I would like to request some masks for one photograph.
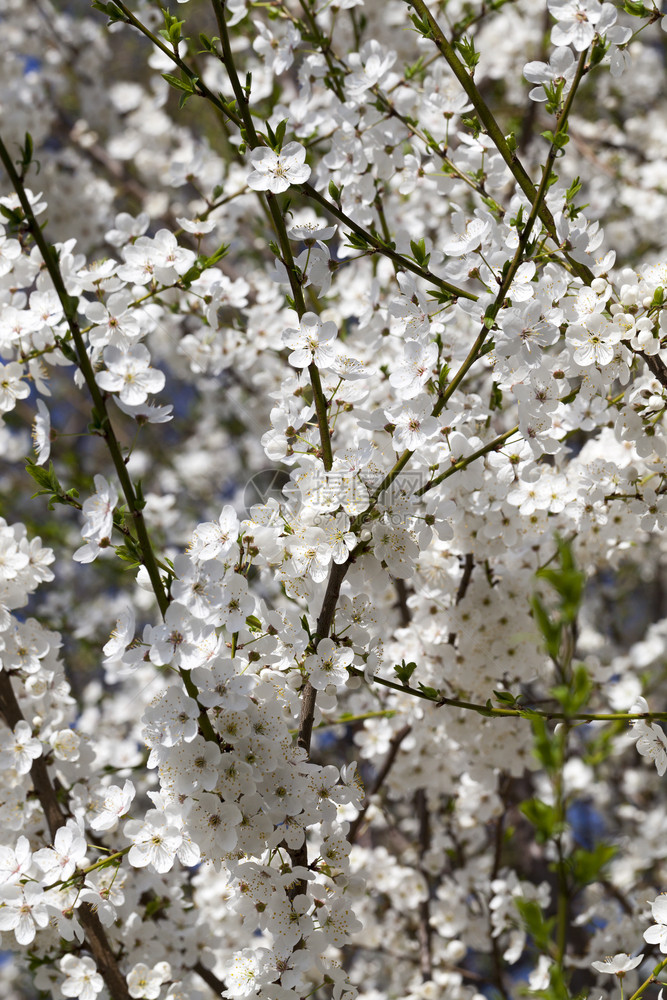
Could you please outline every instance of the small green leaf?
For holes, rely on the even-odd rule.
[[[480,54],[476,51],[474,39],[468,36],[464,36],[455,43],[456,48],[465,64],[472,74],[480,58]]]
[[[505,705],[514,706],[516,703],[516,698],[511,692],[505,691],[498,691],[494,690],[493,694],[498,702]]]
[[[288,118],[280,121],[276,129],[275,136],[275,140],[276,144],[274,148],[276,152],[280,152],[282,148],[288,123]]]
[[[591,852],[582,848],[576,848],[570,857],[570,865],[573,878],[579,888],[599,880],[602,869],[613,859],[617,852],[617,847],[609,844],[598,844]]]
[[[119,22],[127,23],[127,19],[121,10],[112,2],[102,2],[102,0],[93,0],[92,7],[107,15],[109,19],[108,25]]]
[[[536,838],[540,843],[544,843],[553,838],[555,834],[563,831],[564,825],[558,818],[558,813],[555,807],[536,798],[531,798],[521,803],[519,807],[523,814],[535,828]]]
[[[192,78],[186,77],[180,78],[169,73],[163,73],[161,75],[163,79],[173,87],[190,95],[195,94],[195,84],[198,78]]]
[[[427,19],[420,19],[417,14],[411,14],[411,21],[419,33],[424,37],[428,39],[433,39],[433,31]]]
[[[532,595],[531,604],[534,619],[545,641],[545,645],[548,653],[555,661],[558,657],[560,652],[562,631],[563,626],[561,621],[553,621],[543,604],[537,595]]]
[[[550,950],[552,929],[555,922],[554,918],[545,919],[537,902],[515,897],[514,903],[522,919],[525,928],[540,951],[548,954]]]
[[[417,664],[412,661],[406,664],[405,660],[403,659],[400,665],[394,665],[394,672],[401,683],[407,686],[414,672],[417,668]]]
[[[368,247],[368,243],[366,239],[354,232],[350,232],[348,235],[348,245],[354,249],[359,249],[366,250]]]
[[[26,470],[36,483],[39,486],[44,490],[49,492],[53,490],[53,480],[55,476],[53,469],[53,462],[49,463],[49,470],[35,464],[32,459],[28,459],[26,463]],[[56,478],[56,492],[59,487]]]
[[[426,251],[425,241],[423,238],[418,241],[411,240],[410,245],[411,251],[416,263],[423,267],[427,267],[431,256]]]

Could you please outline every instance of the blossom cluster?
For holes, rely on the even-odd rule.
[[[667,520],[667,248],[662,227],[664,150],[657,101],[666,72],[656,56],[663,26],[655,7],[588,0],[501,3],[295,2],[180,4],[177,16],[144,3],[100,3],[85,17],[52,10],[48,0],[6,0],[2,13],[13,44],[1,66],[0,439],[3,512],[0,540],[0,934],[16,957],[2,984],[80,1000],[349,999],[563,995],[597,985],[597,976],[638,977],[646,956],[630,956],[638,939],[667,955],[664,838],[666,620],[661,600]],[[140,73],[114,75],[141,37],[151,51]],[[517,136],[501,127],[505,107],[516,108]],[[593,125],[588,104],[611,112]],[[25,458],[36,495],[27,504]]]

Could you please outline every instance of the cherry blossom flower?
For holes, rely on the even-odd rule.
[[[18,774],[26,774],[30,771],[33,761],[42,755],[42,745],[39,739],[33,737],[31,729],[26,721],[20,720],[14,728],[13,734],[3,733],[0,744],[0,767],[14,768]]]
[[[37,412],[33,427],[33,441],[36,454],[36,464],[41,465],[48,461],[51,448],[51,422],[49,410],[43,400],[37,399]]]
[[[253,25],[257,33],[253,43],[254,50],[267,61],[273,72],[279,75],[283,73],[292,65],[294,58],[294,50],[301,41],[301,35],[292,22],[288,22],[283,31],[278,34],[271,30],[261,21],[255,20]]]
[[[350,520],[346,512],[340,512],[334,516],[322,520],[320,525],[325,536],[322,544],[331,548],[331,556],[334,563],[341,564],[347,560],[349,552],[353,550],[357,543],[357,536],[350,530]]]
[[[0,520],[0,702],[0,925],[18,958],[0,968],[1,991],[11,992],[28,962],[36,990],[92,1000],[121,976],[135,1000],[203,1000],[203,991],[287,1000],[324,990],[334,1000],[391,995],[417,1000],[475,992],[466,958],[498,956],[495,979],[548,991],[554,957],[527,937],[522,903],[552,913],[550,863],[567,875],[587,811],[618,848],[599,885],[586,886],[568,927],[566,978],[631,973],[642,958],[593,959],[621,945],[632,954],[638,923],[619,903],[660,879],[665,815],[655,789],[667,764],[667,735],[642,701],[630,735],[658,772],[622,752],[629,736],[616,726],[571,728],[560,774],[570,805],[558,852],[546,828],[526,856],[495,836],[525,795],[549,808],[555,778],[532,753],[536,727],[488,717],[489,699],[521,694],[518,710],[547,714],[564,678],[544,648],[532,602],[537,573],[557,615],[560,541],[588,579],[568,654],[591,682],[592,708],[624,710],[645,688],[661,699],[667,639],[660,601],[642,600],[664,571],[667,476],[665,182],[658,99],[666,81],[649,5],[626,3],[622,27],[613,26],[620,3],[551,0],[554,45],[516,79],[527,53],[544,49],[543,4],[475,4],[476,82],[505,123],[524,119],[521,101],[571,94],[580,52],[586,84],[572,96],[571,140],[539,206],[519,175],[540,176],[540,145],[500,151],[471,98],[425,38],[413,35],[404,4],[366,1],[366,18],[342,14],[362,0],[321,4],[304,46],[290,5],[226,1],[215,50],[232,24],[232,58],[246,74],[246,109],[213,51],[193,52],[165,31],[199,93],[226,103],[224,136],[206,137],[184,96],[180,112],[166,96],[175,69],[164,46],[129,81],[96,71],[114,56],[91,17],[67,19],[74,59],[52,42],[53,19],[34,17],[12,0],[2,8],[9,45],[0,71],[10,144],[31,128],[52,201],[43,237],[64,236],[45,263],[17,194],[0,199],[0,351],[2,366],[0,445],[6,501],[16,507],[12,463],[21,460],[36,411],[38,461],[46,463],[54,418],[54,465],[70,501],[118,435],[122,480],[144,479],[145,521],[119,510],[116,486],[100,475],[83,507],[83,544],[68,565],[72,536],[67,518],[58,523],[59,586],[35,596],[56,556],[22,526]],[[76,454],[92,406],[65,314],[75,307],[98,386],[121,410]],[[281,152],[255,148],[243,164],[233,152],[253,137],[237,123],[250,108],[258,127],[295,137]],[[304,306],[266,233],[268,204],[281,241],[292,242]],[[637,577],[642,591],[608,628],[607,592]],[[243,520],[239,512],[266,457],[281,470]],[[77,92],[68,147],[58,142],[57,99]],[[667,912],[659,896],[645,938],[667,952]],[[118,575],[116,555],[151,563],[144,523],[160,567],[160,586],[144,565]],[[350,741],[361,746],[368,799],[349,764]],[[94,664],[69,687],[80,649]],[[116,193],[136,203],[136,217],[114,211]],[[321,211],[293,207],[289,185]],[[170,403],[148,403],[169,380]],[[429,929],[430,947],[413,947],[422,926]],[[104,236],[114,256],[95,261]],[[473,72],[470,39],[458,49]],[[637,72],[612,85],[630,59]],[[513,259],[513,284],[497,295]]]
[[[112,784],[100,790],[100,804],[97,808],[95,815],[90,818],[89,823],[91,829],[98,831],[107,831],[112,832],[117,829],[119,820],[128,812],[135,795],[135,789],[133,784],[128,778],[122,788]]]
[[[283,344],[291,350],[288,360],[295,368],[304,368],[314,363],[319,368],[328,368],[333,362],[335,357],[333,344],[337,337],[337,328],[333,322],[322,322],[317,315],[311,312],[307,312],[302,317],[300,323],[300,330],[290,328],[283,333]]]
[[[253,167],[253,171],[248,178],[248,186],[257,191],[269,191],[275,195],[287,190],[290,186],[305,183],[310,175],[310,167],[305,163],[306,151],[302,145],[296,142],[288,142],[279,153],[265,147],[260,147],[253,150],[250,155],[250,161]]]
[[[13,930],[18,944],[23,945],[29,945],[34,941],[37,930],[47,926],[49,919],[45,895],[42,889],[38,884],[30,882],[24,885],[8,885],[0,886],[0,931],[6,931]]]
[[[162,874],[171,870],[178,850],[182,842],[182,835],[178,828],[170,824],[166,815],[155,809],[150,809],[142,820],[128,820],[123,827],[124,836],[133,843],[128,855],[129,863],[135,867],[152,866],[156,872]]]
[[[411,399],[418,395],[422,388],[432,376],[432,370],[438,355],[437,345],[432,342],[423,345],[420,341],[408,341],[404,347],[404,359],[402,364],[396,367],[390,376],[390,384],[399,391],[400,395],[403,399]]]
[[[458,211],[453,217],[454,235],[442,245],[441,250],[451,256],[464,256],[480,245],[490,231],[491,225],[490,220],[479,217],[467,219]]]
[[[604,4],[604,14],[602,4],[597,0],[548,0],[548,10],[559,22],[552,28],[551,39],[552,43],[557,46],[573,45],[576,51],[581,52],[591,44],[597,30],[603,30],[603,26],[609,26],[615,19],[616,13],[611,4]],[[604,24],[597,27],[602,18]]]
[[[644,939],[650,944],[658,944],[662,953],[667,955],[667,894],[664,893],[660,895],[651,903],[652,915],[656,923],[648,928],[644,933]]]
[[[353,71],[347,79],[347,90],[354,99],[358,99],[370,88],[382,81],[397,59],[396,52],[391,50],[387,51],[378,40],[372,39],[364,44],[358,53],[353,53],[350,57],[350,61]]]
[[[200,792],[197,796],[188,820],[188,825],[192,838],[200,848],[202,856],[218,864],[221,858],[233,849],[237,841],[237,826],[242,820],[242,815],[238,807],[233,802],[223,802],[219,796],[208,792]]]
[[[85,859],[87,844],[76,823],[70,820],[66,825],[59,828],[56,832],[52,848],[45,848],[34,853],[34,860],[43,871],[45,885],[51,885],[57,881],[66,881],[73,875],[77,867],[82,866]]]
[[[563,80],[565,85],[563,90],[564,96],[567,92],[576,72],[576,59],[570,47],[559,47],[552,54],[548,63],[536,61],[531,61],[524,66],[523,76],[531,83],[538,84],[529,93],[530,99],[537,102],[544,102],[548,99],[543,84],[552,84]]]
[[[7,364],[0,364],[0,414],[14,409],[18,400],[26,398],[30,392],[29,385],[23,379],[25,374],[22,365],[13,361]]]
[[[619,953],[613,956],[608,956],[602,961],[593,961],[591,964],[596,971],[603,973],[611,973],[617,975],[620,979],[629,971],[636,968],[640,965],[644,958],[643,954],[633,957],[631,957],[625,953]]]
[[[136,963],[126,977],[129,995],[134,1000],[140,998],[144,1000],[157,1000],[160,994],[162,984],[171,978],[171,968],[167,962],[160,962],[151,968],[144,963]]]
[[[246,618],[252,613],[255,607],[255,600],[248,592],[248,584],[246,578],[238,573],[230,573],[225,578],[222,586],[219,605],[215,619],[216,625],[225,625],[230,632],[237,632],[245,622]]]
[[[21,248],[20,244],[17,240],[6,237],[4,227],[0,227],[0,278],[11,271],[15,261],[21,256]]]
[[[579,325],[571,325],[568,329],[567,337],[576,347],[573,357],[576,362],[583,367],[595,364],[604,366],[610,364],[614,357],[615,347],[620,341],[622,337],[621,330],[597,312],[587,318],[585,326]]]
[[[84,538],[99,540],[109,538],[113,528],[113,511],[118,498],[117,492],[111,485],[104,476],[97,474],[94,478],[94,482],[96,493],[84,502],[82,510],[86,523],[82,532]]]
[[[59,965],[62,972],[66,974],[66,978],[60,987],[64,997],[77,997],[81,1000],[93,1000],[104,989],[104,981],[102,977],[97,971],[95,963],[89,956],[78,957],[72,954],[67,954],[60,960]]]
[[[128,290],[124,289],[110,295],[105,302],[86,302],[85,313],[88,319],[94,324],[88,332],[88,337],[92,345],[99,348],[112,345],[124,351],[139,340],[142,334],[141,314],[136,309],[130,308],[134,298]]]
[[[24,879],[29,871],[32,864],[32,854],[29,840],[24,836],[19,836],[15,847],[11,848],[0,844],[0,885],[13,884]]]
[[[120,400],[127,405],[134,406],[145,403],[148,394],[161,391],[165,384],[165,376],[163,372],[150,367],[150,355],[144,344],[136,344],[124,350],[114,346],[109,346],[104,349],[104,362],[108,368],[96,374],[96,380],[101,389],[110,392],[118,392]]]
[[[634,720],[632,736],[636,741],[636,747],[638,752],[654,761],[657,771],[660,776],[664,775],[667,770],[667,737],[662,727],[655,723],[650,724],[642,720]]]
[[[353,662],[354,654],[352,649],[344,647],[339,647],[329,638],[320,640],[315,655],[308,658],[306,664],[311,684],[315,689],[324,690],[330,683],[339,686],[344,684],[348,677],[347,667]]]
[[[431,414],[432,405],[429,398],[426,394],[420,394],[402,406],[399,410],[387,411],[387,415],[393,422],[395,426],[392,441],[395,451],[402,451],[406,449],[413,451],[421,446],[438,432],[438,421]]]

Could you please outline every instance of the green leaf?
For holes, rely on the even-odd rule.
[[[112,2],[102,2],[102,0],[93,0],[92,7],[107,15],[109,19],[108,25],[119,22],[128,23],[126,18],[122,11]]]
[[[354,232],[350,232],[348,235],[348,245],[354,249],[358,249],[367,250],[369,245],[367,240],[363,237]]]
[[[490,411],[502,409],[503,399],[503,392],[495,381],[491,389],[489,405]]]
[[[591,852],[582,848],[576,848],[571,855],[570,864],[572,875],[578,887],[582,887],[598,880],[602,870],[613,858],[618,850],[617,846],[609,844],[598,844]]]
[[[448,383],[449,377],[451,370],[449,364],[444,364],[439,373],[438,382],[441,389],[444,389]]]
[[[550,951],[552,929],[556,918],[545,919],[537,902],[515,897],[514,903],[519,913],[525,928],[540,952],[546,953]]]
[[[274,147],[276,152],[280,152],[282,148],[288,123],[288,118],[280,121],[276,129],[275,138],[276,146]]]
[[[593,683],[589,676],[588,671],[584,664],[578,664],[573,671],[571,682],[567,689],[567,695],[561,702],[564,711],[568,714],[573,714],[580,710],[588,701],[591,692],[593,688]]]
[[[562,749],[551,736],[544,719],[540,716],[533,716],[530,721],[533,732],[533,751],[535,756],[549,774],[555,773],[562,764]]]
[[[135,486],[135,508],[140,511],[144,509],[146,505],[146,502],[143,493],[143,485],[141,479],[137,479]]]
[[[404,658],[399,665],[394,665],[394,672],[401,683],[407,686],[414,672],[417,668],[417,664],[412,661],[406,664]]]
[[[517,700],[515,695],[510,692],[506,691],[500,691],[494,690],[493,693],[496,700],[502,704],[510,706],[514,706]]]
[[[0,215],[9,221],[13,227],[18,227],[21,223],[23,219],[22,211],[17,209],[10,209],[0,204]]]
[[[478,137],[482,131],[482,127],[478,118],[473,115],[461,115],[461,121],[464,126],[472,132],[474,138]]]
[[[564,829],[564,824],[559,821],[556,808],[536,798],[531,798],[520,804],[519,809],[535,828],[537,841],[544,844]]]
[[[537,594],[532,596],[531,601],[533,616],[540,632],[544,639],[547,651],[554,661],[558,658],[560,652],[562,629],[563,626],[561,621],[553,621]]]
[[[188,77],[180,78],[169,73],[162,73],[161,75],[163,79],[173,87],[190,95],[194,94],[196,92],[195,87],[196,78],[190,78]]]
[[[413,24],[419,33],[424,37],[428,39],[433,39],[433,31],[427,19],[420,19],[417,14],[412,14],[410,17]]]
[[[118,545],[114,547],[116,555],[124,562],[128,563],[130,568],[136,567],[141,564],[136,552],[132,551],[132,549],[126,545]]]
[[[217,37],[210,38],[203,33],[199,33],[199,40],[203,51],[213,54],[217,54],[215,43],[220,41]]]
[[[166,897],[156,896],[150,900],[145,906],[144,920],[149,920],[156,917],[161,912],[167,909],[170,905],[170,900]]]
[[[41,466],[36,465],[33,460],[28,459],[26,465],[26,470],[36,483],[39,486],[45,491],[59,493],[60,487],[52,462],[48,463],[50,468],[46,469]]]
[[[536,576],[547,581],[557,592],[561,599],[559,607],[562,621],[571,625],[576,619],[583,597],[585,582],[585,576],[577,567],[574,560],[571,543],[558,538],[557,543],[557,559],[556,564],[538,570]]]
[[[423,267],[427,267],[431,256],[426,251],[425,241],[423,238],[418,241],[411,240],[410,243],[411,252],[416,262]]]
[[[474,39],[468,36],[464,36],[456,42],[455,46],[467,68],[471,71],[471,76],[480,58],[480,54],[476,51]]]
[[[162,10],[164,18],[165,28],[160,30],[159,34],[175,48],[177,48],[182,36],[181,32],[182,26],[185,22],[172,15],[166,10]]]
[[[33,153],[34,150],[32,137],[28,131],[25,134],[23,147],[21,147],[22,159],[21,166],[24,173],[26,171],[32,161]]]
[[[404,75],[406,80],[409,80],[423,73],[424,69],[424,57],[420,56],[416,62],[410,65],[406,65],[404,69]]]

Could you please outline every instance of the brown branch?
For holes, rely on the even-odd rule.
[[[395,606],[399,609],[401,624],[402,627],[407,627],[411,621],[411,613],[407,603],[408,591],[405,581],[399,578],[393,580],[397,595],[397,602]]]
[[[420,969],[423,982],[431,981],[433,977],[432,946],[432,929],[430,919],[430,903],[431,879],[429,874],[422,864],[421,871],[426,883],[427,891],[426,898],[419,903],[418,914],[419,918],[418,927],[418,935],[420,959]],[[422,861],[430,847],[431,837],[431,830],[428,806],[424,789],[420,787],[415,794],[415,804],[419,825],[419,839],[420,857]]]
[[[349,843],[354,843],[358,835],[362,823],[370,805],[371,798],[380,790],[397,757],[401,744],[411,730],[411,726],[407,724],[396,732],[390,741],[389,749],[372,788],[367,794],[364,802],[358,814],[352,822],[348,834]]]
[[[465,596],[470,583],[474,566],[474,561],[472,553],[466,553],[463,559],[463,571],[455,599],[455,605],[458,606]],[[451,632],[448,637],[448,644],[453,645],[456,640],[456,632]]]
[[[225,982],[221,980],[210,970],[205,967],[199,960],[192,968],[199,976],[211,989],[217,996],[221,996],[223,992],[227,989]]]

